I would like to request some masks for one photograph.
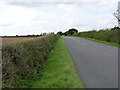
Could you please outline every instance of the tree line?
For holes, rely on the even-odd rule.
[[[60,31],[56,34],[68,36],[71,35],[79,33],[78,32],[78,30],[73,28],[71,29],[70,29],[67,31],[63,33],[64,32]]]
[[[46,35],[51,35],[55,33],[53,32],[49,32],[51,33],[43,33],[35,35],[36,34],[30,35],[21,35],[9,36],[0,36],[4,38],[7,37],[7,38],[14,37],[38,37]]]

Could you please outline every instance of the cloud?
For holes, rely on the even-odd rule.
[[[106,2],[104,3],[111,2],[116,2],[120,0],[113,0],[115,1],[111,0],[106,0],[108,1],[104,0],[98,0],[100,1],[96,0],[25,0],[27,1],[23,0],[1,0],[1,1],[14,2],[87,2],[85,3],[90,2]]]
[[[3,1],[3,2],[0,6],[0,35],[20,35],[35,34],[39,34],[45,32],[56,32],[61,31],[65,32],[67,30],[71,28],[75,28],[79,30],[80,31],[86,31],[94,29],[109,28],[113,27],[117,25],[117,21],[116,20],[113,16],[114,11],[116,11],[117,4],[117,0],[114,1],[110,0],[108,0],[112,2],[107,2],[103,0],[97,1],[99,0],[80,0],[72,2],[74,0],[63,0],[59,2],[55,0],[53,1],[55,2],[38,2],[30,0],[32,1],[30,2],[25,1],[23,2],[13,2]]]
[[[10,23],[19,24],[23,24],[27,23],[35,17],[36,17],[36,12],[26,8],[20,7],[10,6],[8,7],[9,9],[3,12],[0,16],[0,24]]]
[[[41,5],[45,5],[45,4],[49,5],[50,4],[55,4],[53,5],[58,4],[96,4],[108,7],[105,5],[111,5],[109,6],[113,5],[119,1],[120,0],[1,0],[1,2],[3,2],[13,5],[18,5],[28,7],[34,7],[32,8],[36,7],[40,7]]]

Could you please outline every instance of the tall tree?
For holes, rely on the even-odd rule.
[[[71,29],[69,29],[67,33],[70,35],[77,33],[78,33],[78,30],[77,30],[73,28]]]
[[[62,35],[64,34],[60,31],[56,34],[61,35]]]

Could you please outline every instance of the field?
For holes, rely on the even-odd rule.
[[[10,43],[16,41],[24,40],[36,38],[34,37],[16,37],[12,38],[2,38],[2,44],[5,44]]]

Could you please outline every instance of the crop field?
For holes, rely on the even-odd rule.
[[[37,38],[39,37],[15,37],[13,38],[2,38],[2,44],[5,44],[10,43],[16,41],[25,40]]]

